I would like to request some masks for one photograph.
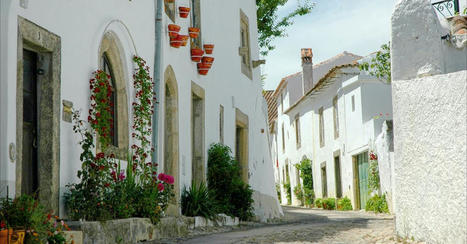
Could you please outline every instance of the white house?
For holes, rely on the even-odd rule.
[[[85,117],[89,106],[89,80],[94,70],[107,67],[112,71],[116,88],[118,132],[114,149],[122,160],[133,142],[131,136],[132,103],[135,96],[132,86],[133,55],[138,55],[147,61],[158,87],[157,124],[156,156],[161,171],[174,175],[178,200],[183,186],[189,186],[194,179],[205,179],[207,170],[207,151],[211,143],[221,142],[231,147],[235,156],[242,163],[244,180],[254,188],[255,214],[261,219],[279,216],[281,211],[275,194],[272,164],[268,142],[267,106],[262,96],[259,66],[259,54],[257,42],[256,6],[254,1],[217,1],[179,0],[131,1],[127,0],[77,1],[26,1],[1,0],[0,45],[0,166],[0,193],[5,196],[7,185],[11,196],[38,190],[39,199],[50,209],[58,210],[64,215],[63,195],[67,184],[78,181],[76,174],[80,167],[78,137],[73,132],[69,114],[71,109],[82,110]],[[209,73],[204,76],[198,73],[197,64],[191,61],[190,48],[204,44],[215,44],[213,56],[215,60]],[[181,27],[180,34],[188,34],[188,26],[201,28],[199,38],[190,41],[186,47],[171,48],[168,33],[168,24],[176,24]],[[192,8],[188,18],[181,18],[178,8],[183,6]],[[162,18],[156,18],[157,10],[161,10]],[[176,208],[171,214],[180,214]]]
[[[290,89],[283,91],[280,84],[275,93],[279,94],[278,102],[278,141],[283,150],[278,149],[281,183],[289,177],[292,191],[292,205],[301,204],[296,198],[293,190],[299,183],[299,173],[293,165],[298,164],[305,157],[312,161],[314,189],[317,198],[330,197],[334,198],[349,197],[355,209],[364,208],[368,195],[367,185],[368,151],[375,150],[374,141],[381,132],[383,121],[392,119],[391,96],[391,86],[360,71],[357,62],[361,57],[344,52],[324,63],[328,63],[324,71],[316,71],[313,65],[313,74],[318,73],[323,74],[318,78],[313,80],[311,88],[300,97],[290,103]],[[302,63],[305,70],[306,62],[312,58],[311,52],[302,51]],[[288,87],[291,79],[289,77],[284,80],[289,80]],[[282,196],[282,204],[286,202]],[[285,97],[282,102],[280,96]]]

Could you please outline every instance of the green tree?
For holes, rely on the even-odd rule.
[[[369,72],[369,74],[376,77],[381,80],[386,81],[389,83],[391,82],[391,66],[390,47],[390,43],[381,46],[381,50],[377,52],[375,57],[368,63],[369,62],[364,62],[359,66],[360,70],[363,70]]]
[[[286,36],[286,28],[294,23],[292,19],[297,16],[302,16],[310,13],[314,5],[310,0],[297,0],[298,6],[296,9],[289,13],[285,17],[279,18],[277,12],[280,6],[284,6],[290,0],[256,0],[257,10],[257,17],[259,37],[259,45],[261,49],[261,55],[266,56],[268,52],[274,49],[275,47],[272,43],[273,40],[277,38]]]

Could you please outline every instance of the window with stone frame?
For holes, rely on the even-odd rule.
[[[102,54],[102,59],[103,71],[107,73],[111,78],[110,83],[112,90],[112,92],[109,100],[111,101],[111,111],[113,122],[112,126],[110,130],[111,138],[111,145],[118,147],[118,118],[117,114],[118,112],[116,108],[117,108],[117,102],[116,85],[114,76],[111,65],[106,53]]]
[[[221,104],[220,106],[219,117],[219,139],[220,143],[224,144],[224,108]]]
[[[201,26],[201,17],[200,4],[200,0],[190,0],[191,10],[190,16],[191,18],[191,27],[199,28],[201,30],[200,31],[197,38],[190,38],[191,46],[193,47],[202,48],[202,44],[201,39],[202,41],[201,34],[202,31]]]
[[[323,108],[322,106],[319,110],[319,131],[320,147],[324,147],[325,146],[325,142],[324,125],[324,119],[323,112]]]
[[[301,137],[300,132],[301,134],[300,127],[300,116],[298,115],[296,115],[295,120],[295,125],[296,141],[296,146],[298,150],[301,146]]]
[[[336,95],[333,99],[333,113],[334,131],[334,137],[336,140],[339,136],[339,123],[338,106],[338,98]]]
[[[242,73],[246,75],[248,78],[252,79],[251,57],[250,42],[249,25],[249,21],[247,16],[240,9],[240,41],[239,54],[241,57],[241,67]]]
[[[171,0],[164,0],[164,9],[167,16],[171,19],[174,24],[175,22],[176,8],[175,1]]]
[[[284,128],[284,124],[282,124],[282,149],[284,153],[285,151],[285,137]]]

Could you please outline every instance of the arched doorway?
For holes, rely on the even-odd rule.
[[[179,155],[179,139],[178,116],[178,87],[174,71],[170,65],[164,73],[165,88],[164,109],[164,166],[163,171],[167,174],[174,176],[175,180],[174,184],[175,192],[175,197],[167,211],[167,215],[176,216],[180,214],[179,206],[178,204],[180,197]]]

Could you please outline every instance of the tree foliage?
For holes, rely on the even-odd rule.
[[[381,50],[377,52],[375,57],[368,63],[369,62],[364,62],[359,66],[360,70],[363,70],[369,72],[369,74],[376,77],[381,80],[386,81],[389,83],[391,82],[391,65],[390,48],[390,44],[385,44],[381,46]]]
[[[286,28],[293,24],[292,18],[299,16],[302,16],[310,13],[314,5],[310,0],[297,0],[298,4],[297,8],[285,16],[280,18],[277,13],[278,9],[286,4],[290,0],[256,0],[257,10],[257,17],[259,37],[259,45],[261,48],[261,54],[266,56],[268,52],[274,49],[275,47],[272,43],[273,40],[277,38],[286,36]]]

